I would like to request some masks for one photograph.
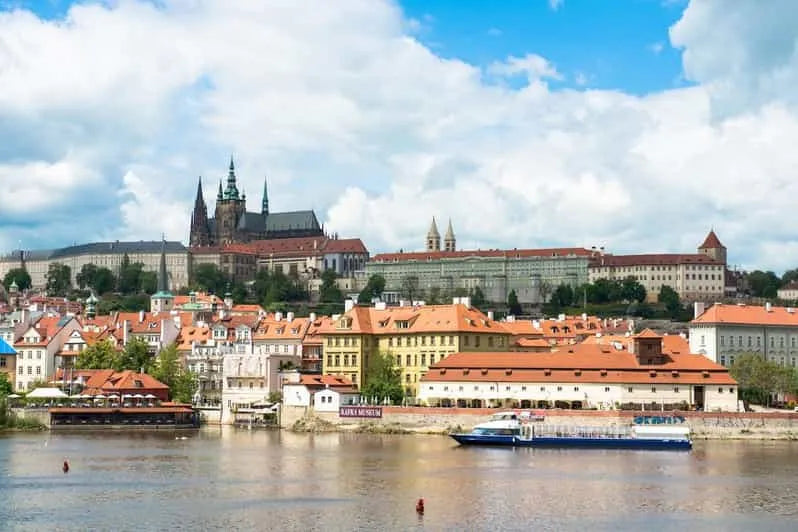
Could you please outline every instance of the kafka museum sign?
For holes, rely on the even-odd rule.
[[[339,409],[339,417],[344,418],[382,418],[382,408],[378,406],[341,406]]]

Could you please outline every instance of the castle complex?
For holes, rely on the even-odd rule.
[[[246,195],[238,190],[233,159],[231,158],[225,187],[220,179],[216,201],[214,217],[208,219],[208,211],[203,195],[201,177],[198,184],[194,208],[192,212],[189,243],[190,247],[205,247],[269,239],[299,237],[321,237],[325,234],[312,210],[275,213],[270,212],[266,181],[264,185],[261,212],[246,212]]]

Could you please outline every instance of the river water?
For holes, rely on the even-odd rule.
[[[692,452],[462,448],[447,437],[414,435],[310,434],[225,428],[178,433],[19,433],[0,436],[0,530],[495,530],[795,530],[798,513],[798,444],[787,442],[698,442]],[[413,507],[420,496],[426,499],[426,514],[419,519]],[[61,465],[66,456],[72,471],[63,475]]]

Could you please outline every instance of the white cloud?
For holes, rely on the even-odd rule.
[[[45,22],[24,11],[0,14],[0,202],[0,245],[13,246],[19,239],[42,246],[103,238],[186,238],[197,176],[202,174],[211,212],[218,179],[225,175],[229,152],[235,152],[240,184],[248,192],[251,209],[259,205],[264,176],[269,175],[272,209],[315,208],[330,230],[362,238],[373,252],[420,248],[431,217],[452,218],[459,245],[476,247],[570,245],[604,245],[614,252],[692,250],[714,225],[735,263],[783,269],[798,264],[798,248],[789,229],[798,223],[795,209],[798,125],[793,79],[798,71],[794,56],[795,28],[779,22],[766,34],[756,29],[757,21],[790,20],[793,3],[775,4],[766,14],[753,11],[744,3],[704,2],[689,7],[671,33],[672,44],[683,48],[685,75],[698,84],[639,97],[615,91],[549,89],[547,81],[564,79],[550,60],[533,53],[495,63],[486,71],[461,61],[441,57],[412,37],[410,25],[393,2],[369,0],[276,4],[189,0],[165,1],[163,7],[127,0],[110,7],[94,4],[73,7],[65,21]],[[528,81],[518,89],[500,80],[517,75]]]
[[[663,51],[664,47],[664,43],[660,41],[652,43],[648,46],[649,50],[656,55],[660,54]]]
[[[564,4],[565,0],[548,0],[549,5],[550,9],[557,11],[555,10],[557,10]]]

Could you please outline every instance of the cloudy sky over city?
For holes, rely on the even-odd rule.
[[[433,214],[443,226],[451,217],[460,248],[577,246],[603,246],[615,253],[693,251],[712,226],[729,250],[730,266],[784,269],[798,266],[798,90],[798,1],[640,0],[597,2],[586,0],[507,0],[463,11],[461,1],[375,0],[236,2],[225,0],[142,0],[91,2],[0,0],[0,250],[46,248],[99,240],[159,239],[186,241],[198,176],[202,176],[210,209],[232,152],[251,210],[259,209],[264,178],[268,178],[271,210],[314,209],[328,231],[363,239],[371,252],[420,249]]]

